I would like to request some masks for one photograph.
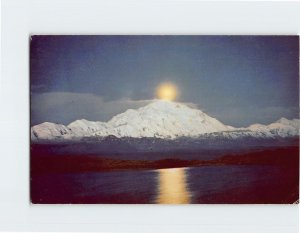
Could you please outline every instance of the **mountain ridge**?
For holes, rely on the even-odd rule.
[[[244,135],[255,137],[271,137],[278,136],[282,137],[299,136],[299,119],[290,120],[282,118],[275,122],[268,125],[254,124],[246,128],[237,128],[224,124],[215,118],[208,115],[199,109],[194,108],[181,103],[163,100],[157,100],[145,106],[137,109],[129,109],[111,118],[108,122],[94,121],[90,121],[83,119],[74,121],[66,126],[65,125],[47,122],[31,127],[31,140],[53,140],[60,139],[64,140],[77,139],[88,137],[106,137],[111,135],[119,138],[124,137],[140,138],[147,137],[151,137],[167,139],[174,139],[180,137],[191,137],[193,138],[205,135],[230,137],[234,138]]]

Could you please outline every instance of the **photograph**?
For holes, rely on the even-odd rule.
[[[31,35],[28,39],[30,46],[30,85],[30,121],[28,127],[30,138],[30,203],[35,204],[299,204],[299,36],[293,35],[61,35]]]

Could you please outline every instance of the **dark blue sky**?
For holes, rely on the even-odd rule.
[[[82,119],[106,121],[114,115],[127,109],[142,106],[155,97],[155,88],[162,82],[167,81],[175,83],[180,91],[180,95],[177,101],[193,103],[210,115],[217,118],[223,122],[235,126],[246,126],[253,123],[270,123],[281,117],[298,118],[299,40],[297,36],[32,36],[30,52],[31,60],[31,123],[36,124],[46,121],[67,124],[76,119]]]

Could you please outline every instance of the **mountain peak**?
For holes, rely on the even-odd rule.
[[[145,137],[170,138],[185,137],[197,137],[201,135],[227,131],[228,134],[235,131],[242,132],[249,129],[253,135],[259,134],[272,136],[276,135],[283,136],[288,136],[299,135],[299,119],[290,120],[283,118],[269,125],[255,124],[247,128],[236,128],[226,125],[196,108],[187,104],[166,100],[155,100],[145,106],[137,109],[129,109],[122,113],[115,116],[107,122],[94,121],[90,121],[83,119],[75,121],[66,126],[47,122],[31,127],[31,138],[36,139],[64,139],[88,137],[106,137],[111,135],[119,138],[124,137],[142,138]]]
[[[290,120],[286,119],[288,118],[283,117],[281,118],[280,119],[276,121],[276,123],[280,123],[285,124],[290,122]]]
[[[195,109],[189,106],[185,103],[176,102],[167,100],[154,100],[154,101],[147,105],[141,108],[142,109],[152,108],[157,110],[164,111],[172,111],[173,109],[173,112],[184,111],[196,110],[200,112],[203,112],[198,109]]]
[[[114,129],[115,135],[120,137],[124,136],[145,137],[150,137],[173,138],[183,136],[188,136],[193,137],[201,134],[215,132],[230,130],[230,128],[216,119],[211,117],[199,110],[190,107],[185,104],[166,100],[156,100],[145,106],[135,110],[128,110],[125,112],[115,116],[108,122],[109,126]]]
[[[160,107],[165,106],[174,107],[179,104],[181,103],[169,100],[156,99],[154,100],[146,106],[153,106]]]

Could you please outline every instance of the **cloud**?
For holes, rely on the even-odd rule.
[[[106,121],[115,115],[131,108],[132,109],[138,108],[144,106],[153,101],[154,100],[132,100],[128,98],[124,98],[110,101],[105,101],[103,97],[90,94],[82,93],[60,92],[47,92],[49,93],[32,94],[31,99],[31,124],[33,125],[41,123],[46,121],[64,124],[68,124],[77,119],[85,119],[95,121]]]

